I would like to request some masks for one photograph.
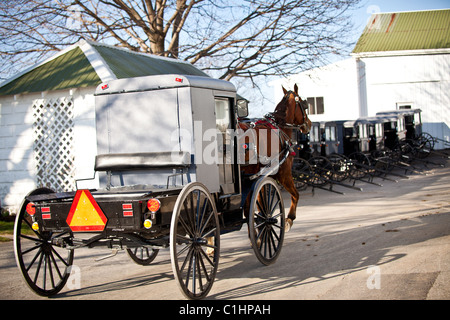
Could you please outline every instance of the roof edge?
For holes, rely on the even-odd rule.
[[[391,14],[397,13],[395,14],[404,13],[416,13],[420,12],[441,11],[450,10],[450,6],[449,8],[433,9],[414,10],[408,11],[401,11],[383,12],[378,12],[371,14],[374,15]]]
[[[83,52],[86,57],[94,70],[97,74],[103,83],[104,82],[117,79],[117,77],[106,62],[101,55],[92,45],[93,42],[85,40],[82,40],[78,42],[80,48]]]
[[[396,56],[424,55],[446,54],[450,54],[450,48],[442,48],[438,49],[423,49],[407,50],[385,51],[362,52],[350,53],[351,56],[357,58],[383,57]]]
[[[190,62],[183,60],[172,58],[157,55],[149,53],[132,51],[126,48],[116,46],[103,43],[101,43],[89,40],[82,40],[91,45],[104,47],[123,51],[127,53],[144,56],[162,60],[172,62],[180,63],[188,65],[193,66]]]

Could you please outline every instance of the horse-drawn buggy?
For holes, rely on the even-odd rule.
[[[99,180],[99,188],[56,192],[46,187],[37,188],[26,196],[16,218],[14,244],[17,264],[26,282],[35,293],[44,296],[55,295],[63,288],[69,277],[75,250],[81,248],[103,247],[116,250],[125,249],[134,261],[142,265],[151,264],[161,248],[169,248],[173,273],[182,293],[188,298],[197,299],[205,297],[212,287],[219,263],[221,234],[239,229],[247,222],[251,245],[259,261],[266,265],[273,263],[280,255],[286,226],[291,226],[299,194],[292,191],[290,135],[293,126],[299,126],[306,134],[310,124],[297,92],[287,91],[271,117],[259,121],[243,120],[238,123],[238,117],[247,117],[246,101],[238,101],[235,87],[229,82],[205,77],[166,75],[117,80],[99,85],[95,94],[97,142],[98,154],[95,159],[95,172]],[[272,153],[265,155],[266,162],[248,163],[250,150],[261,153],[260,147],[248,142],[249,132],[259,136],[260,126],[269,127],[269,135],[275,136]],[[292,195],[293,202],[287,219],[279,185],[272,177],[276,178]]]

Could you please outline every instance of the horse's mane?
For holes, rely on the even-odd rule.
[[[274,111],[271,115],[277,124],[282,125],[286,124],[287,100],[288,101],[289,96],[287,93],[280,102],[279,102]]]

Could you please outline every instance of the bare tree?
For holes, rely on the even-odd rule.
[[[104,42],[137,51],[183,59],[201,68],[215,77],[228,80],[239,77],[254,79],[261,76],[285,76],[317,66],[330,53],[348,52],[345,36],[351,29],[349,13],[361,0],[278,0],[274,1],[254,0],[47,0],[2,0],[0,6],[0,49],[2,66],[0,72],[3,78],[20,69],[27,63],[33,63],[42,58],[82,39]]]

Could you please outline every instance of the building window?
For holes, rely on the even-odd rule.
[[[307,98],[308,108],[308,113],[309,115],[320,114],[324,114],[324,98],[322,97],[309,97]]]
[[[396,103],[397,110],[412,109],[413,103],[409,102],[405,102],[407,103]]]

